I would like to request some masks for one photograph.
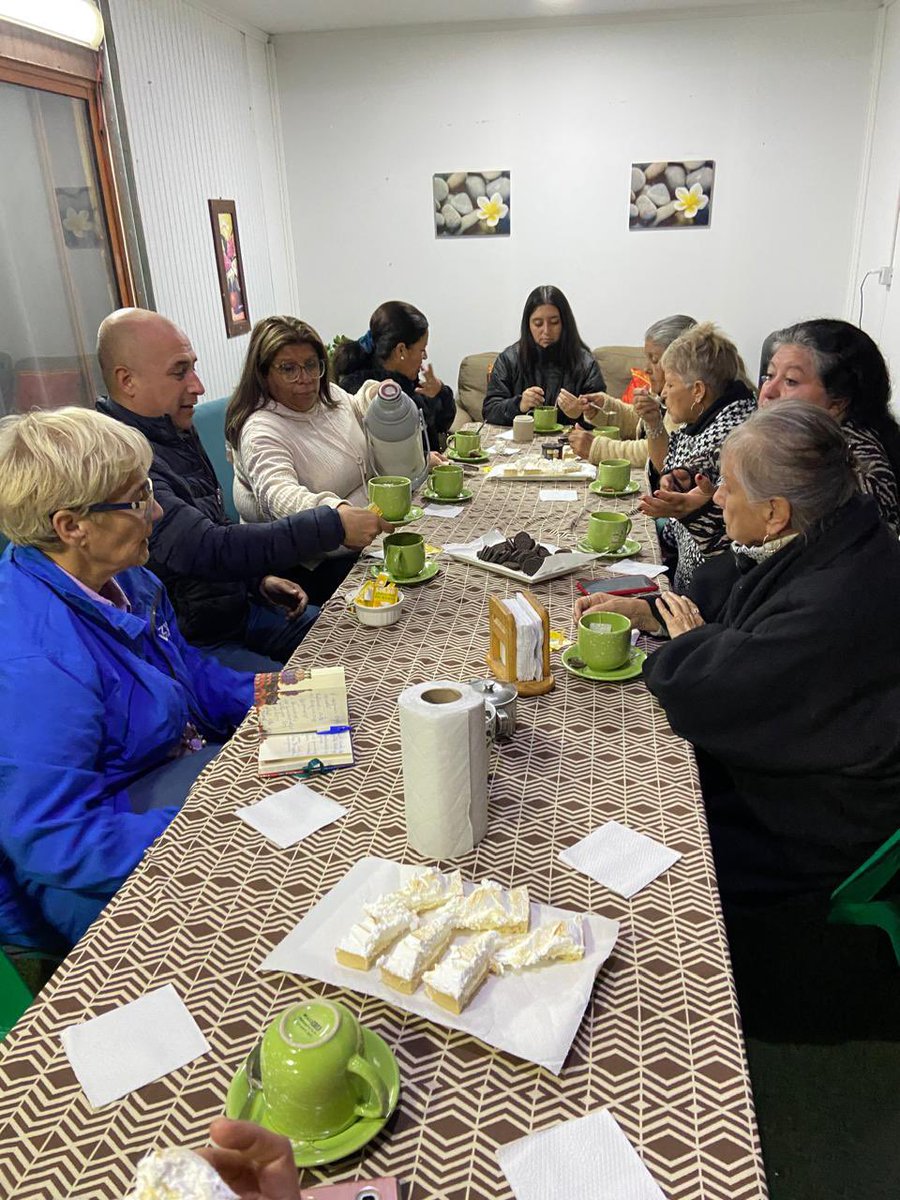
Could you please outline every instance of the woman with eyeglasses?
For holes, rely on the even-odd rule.
[[[343,340],[335,352],[334,368],[340,387],[354,394],[369,380],[393,379],[422,411],[431,451],[441,451],[446,443],[446,435],[454,420],[456,409],[452,387],[441,382],[426,359],[429,328],[425,315],[413,305],[403,301],[389,301],[382,304],[372,313],[367,331],[360,338]]]
[[[0,938],[3,944],[61,948],[76,942],[176,813],[200,771],[243,718],[253,701],[254,675],[228,669],[184,641],[163,585],[145,566],[152,523],[162,515],[148,477],[153,453],[141,433],[92,410],[66,408],[7,417],[0,421],[0,529],[11,541],[0,563],[0,617],[5,647],[0,663]]]
[[[367,506],[367,481],[371,474],[366,437],[362,423],[367,402],[364,391],[353,397],[330,381],[327,349],[317,332],[307,323],[292,316],[272,316],[259,321],[253,328],[242,375],[226,411],[225,435],[233,456],[235,505],[243,523],[267,522],[320,506]],[[345,578],[357,556],[341,549],[324,558],[307,560],[291,573],[316,605],[324,603]]]

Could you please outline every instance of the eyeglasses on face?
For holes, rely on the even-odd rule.
[[[119,511],[134,511],[147,518],[152,510],[154,499],[152,481],[148,478],[142,487],[139,499],[130,501],[97,503],[86,506],[86,512],[95,513]],[[59,510],[55,510],[50,515],[51,521],[56,514]],[[75,508],[81,506],[71,506]]]
[[[291,362],[280,363],[271,368],[279,373],[283,380],[288,383],[296,382],[302,378],[311,380],[320,378],[324,375],[326,367],[324,362],[318,359],[313,363],[300,364]]]

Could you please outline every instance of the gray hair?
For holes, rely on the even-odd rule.
[[[803,534],[825,517],[847,503],[858,490],[851,453],[839,425],[828,412],[803,401],[789,400],[757,411],[727,436],[722,448],[722,455],[728,455],[733,469],[751,502],[760,502],[777,497],[787,500],[791,508],[791,529]]]
[[[663,318],[653,323],[645,332],[645,341],[649,341],[665,349],[679,336],[698,323],[694,318],[683,314],[679,314]]]

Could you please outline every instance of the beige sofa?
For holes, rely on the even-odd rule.
[[[452,429],[457,429],[472,421],[480,422],[483,418],[482,412],[489,371],[499,352],[483,352],[465,357],[460,364],[456,405],[456,415]],[[645,366],[645,355],[642,347],[630,346],[603,346],[592,351],[603,375],[608,394],[619,397],[623,394],[631,378],[630,369]]]

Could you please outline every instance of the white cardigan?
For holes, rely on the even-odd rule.
[[[338,407],[329,409],[319,402],[307,413],[296,412],[270,399],[247,419],[241,431],[238,448],[233,452],[235,505],[242,521],[252,523],[268,521],[325,504],[334,507],[344,502],[364,506],[368,503],[366,481],[374,472],[368,460],[368,445],[361,421],[377,388],[368,383],[353,397],[332,383],[329,390]]]

